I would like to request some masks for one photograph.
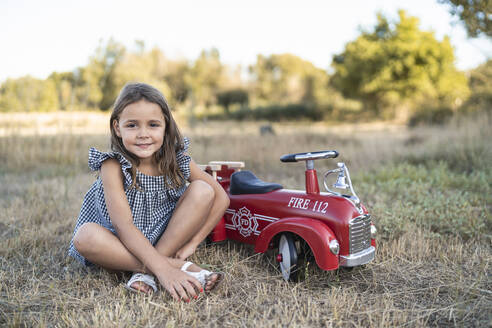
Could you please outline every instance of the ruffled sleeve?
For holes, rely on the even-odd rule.
[[[127,170],[132,167],[132,163],[121,154],[117,152],[102,152],[94,148],[89,148],[89,156],[88,165],[91,170],[96,171],[100,170],[102,163],[106,160],[111,158],[115,159],[120,163],[122,172],[124,176],[125,181],[124,182],[124,187],[126,188],[132,184],[131,173]]]
[[[178,151],[177,150],[176,156],[177,164],[184,176],[185,180],[188,180],[190,176],[190,165],[191,157],[188,155],[186,153],[189,147],[190,142],[188,138],[184,137],[183,140],[183,149]]]

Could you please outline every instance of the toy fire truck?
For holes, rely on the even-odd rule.
[[[306,166],[305,175],[305,190],[284,189],[281,184],[264,182],[255,176],[252,172],[244,170],[244,162],[212,162],[201,167],[214,176],[230,196],[230,205],[221,220],[209,236],[212,243],[229,239],[254,245],[255,252],[263,253],[270,249],[276,249],[275,259],[279,264],[280,271],[285,281],[298,280],[309,255],[313,257],[318,267],[324,270],[334,270],[340,267],[354,267],[370,263],[375,257],[376,244],[375,240],[376,230],[370,215],[354,191],[347,166],[343,163],[337,163],[337,168],[327,171],[322,180],[327,192],[320,192],[314,161],[321,159],[330,159],[338,157],[337,151],[330,150],[283,155],[280,159],[284,163],[304,161]],[[348,189],[352,195],[345,195],[329,188]],[[336,182],[330,186],[327,180],[336,174]]]

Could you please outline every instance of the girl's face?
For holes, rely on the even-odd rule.
[[[152,155],[157,151],[159,151],[163,143],[164,134],[166,126],[165,119],[160,106],[154,103],[145,100],[141,100],[125,107],[121,113],[118,120],[113,121],[114,128],[117,136],[121,138],[124,146],[127,150],[137,156],[143,163],[149,163],[152,159]]]

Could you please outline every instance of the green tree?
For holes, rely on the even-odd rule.
[[[188,82],[188,77],[190,73],[191,68],[187,60],[168,60],[166,67],[167,67],[164,78],[171,91],[171,98],[175,104],[179,103],[183,103],[187,101],[191,91],[191,86]]]
[[[465,112],[492,111],[492,59],[489,60],[476,68],[470,71],[469,78],[469,83],[471,94],[468,100],[463,104],[462,109]]]
[[[58,96],[59,108],[61,110],[71,110],[75,108],[75,91],[74,89],[76,85],[73,72],[65,72],[61,73],[53,72],[47,79],[53,81]]]
[[[236,104],[242,106],[246,106],[249,102],[249,97],[247,91],[242,89],[232,89],[230,90],[222,91],[217,94],[217,103],[222,106],[227,114],[231,113],[230,112],[230,106]]]
[[[113,103],[119,90],[115,78],[115,70],[125,54],[125,47],[112,39],[105,42],[101,42],[94,55],[90,57],[89,64],[81,70],[81,78],[83,82],[85,96],[82,97],[86,107],[93,108],[99,108],[103,110],[109,109]]]
[[[57,111],[59,106],[55,83],[51,80],[41,80],[27,76],[16,79],[8,79],[0,86],[0,111],[4,112],[21,111],[31,112],[36,111]]]
[[[215,101],[217,93],[225,81],[224,66],[221,62],[219,52],[217,49],[213,48],[209,51],[203,50],[200,55],[195,61],[191,67],[186,77],[186,84],[190,86],[191,92],[193,93],[194,101],[198,104],[206,106],[212,105]]]
[[[482,34],[492,37],[492,22],[491,18],[492,14],[492,1],[488,0],[440,0],[438,1],[449,5],[451,14],[458,16],[460,20],[464,23],[467,32],[470,37],[476,37]]]
[[[421,31],[418,26],[420,21],[416,18],[407,16],[404,10],[399,10],[399,22],[392,24],[382,15],[378,15],[378,22],[373,31],[363,33],[355,40],[347,44],[343,53],[334,56],[332,65],[335,71],[332,80],[333,85],[345,96],[363,101],[366,109],[372,110],[379,117],[406,119],[418,104],[432,100],[438,101],[440,105],[445,104],[455,106],[465,99],[468,93],[467,81],[464,74],[457,71],[454,65],[454,58],[453,49],[447,36],[441,42],[435,39],[433,32]]]
[[[256,63],[249,68],[250,73],[253,81],[253,93],[257,101],[261,104],[277,104],[304,103],[315,104],[327,98],[328,76],[326,72],[316,67],[310,62],[291,54],[275,54],[268,57],[258,54]]]
[[[147,52],[144,51],[143,44],[136,42],[140,49],[136,52],[127,52],[116,65],[114,69],[114,82],[115,88],[118,92],[127,82],[142,82],[147,83],[155,87],[161,91],[169,102],[173,103],[172,93],[168,85],[165,80],[165,76],[167,71],[168,62],[161,51],[157,47]],[[116,96],[112,100],[113,103],[116,97]]]

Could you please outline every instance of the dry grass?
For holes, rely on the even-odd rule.
[[[36,113],[0,113],[0,136],[18,135],[57,135],[62,133],[77,134],[86,134],[88,129],[93,133],[109,133],[109,112],[94,112],[58,112]]]
[[[303,164],[281,164],[277,159],[284,153],[336,148],[351,170],[356,190],[373,214],[380,233],[376,261],[351,271],[324,272],[311,265],[307,268],[306,281],[295,284],[282,281],[271,254],[254,254],[251,247],[232,242],[200,248],[191,260],[228,272],[227,280],[220,291],[190,304],[175,303],[163,293],[150,297],[127,293],[122,286],[129,275],[111,273],[98,269],[87,270],[65,255],[83,196],[94,179],[86,164],[88,147],[107,148],[108,139],[105,135],[68,133],[44,136],[37,130],[34,135],[21,137],[12,133],[0,138],[0,325],[12,327],[38,326],[111,327],[129,326],[146,327],[202,326],[225,327],[322,327],[341,326],[353,327],[488,326],[492,325],[492,234],[491,203],[492,161],[490,117],[477,121],[455,122],[449,127],[408,130],[401,127],[379,130],[366,126],[335,128],[320,125],[307,127],[274,125],[277,135],[259,137],[256,126],[251,124],[201,125],[185,129],[192,142],[192,155],[198,163],[213,160],[243,160],[252,171],[265,180],[279,182],[290,188],[303,188]],[[316,162],[319,173],[334,165],[332,161]],[[15,122],[4,123],[12,130]]]

